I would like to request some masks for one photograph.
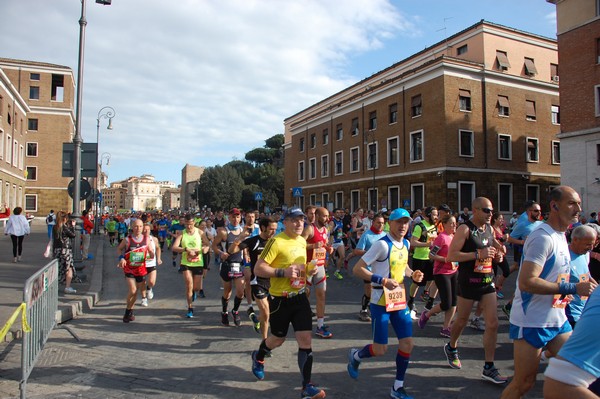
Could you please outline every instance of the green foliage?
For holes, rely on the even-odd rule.
[[[282,134],[278,134],[273,136],[266,140],[265,139],[266,147],[267,148],[268,148],[276,150],[280,150],[283,145],[284,141],[284,135]]]
[[[244,182],[235,168],[228,166],[216,166],[205,169],[199,181],[200,204],[207,205],[214,209],[228,209],[239,206],[244,186]]]
[[[245,159],[257,165],[268,163],[272,163],[275,155],[277,155],[277,150],[272,149],[268,148],[256,148],[252,150],[245,154]]]

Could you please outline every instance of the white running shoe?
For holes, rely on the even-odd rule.
[[[154,295],[152,287],[151,289],[150,287],[147,291],[147,298],[151,300],[152,298],[153,300]]]
[[[141,302],[141,306],[146,307],[148,307],[148,299],[146,298],[142,298]]]

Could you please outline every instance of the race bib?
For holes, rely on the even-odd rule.
[[[244,274],[241,271],[241,264],[239,263],[230,263],[229,266],[230,268],[228,274],[229,277],[236,278],[240,277]]]
[[[322,248],[314,248],[313,250],[313,254],[312,259],[317,261],[317,266],[324,266],[325,264],[326,257],[327,253],[327,251],[325,247],[320,247]]]
[[[390,312],[402,310],[406,308],[406,299],[404,286],[402,284],[392,290],[387,289],[385,286],[383,288],[385,299],[386,312]]]
[[[133,252],[133,251],[129,253],[129,263],[131,267],[137,267],[141,266],[145,264],[145,253],[143,252]]]
[[[580,282],[585,282],[589,281],[589,274],[585,273],[587,274],[581,274],[579,277]],[[580,296],[581,300],[584,301],[588,301],[586,300],[590,297],[586,296]]]
[[[474,268],[474,272],[487,274],[492,273],[492,259],[493,258],[490,257],[483,259],[476,259]]]
[[[559,294],[555,294],[553,298],[552,307],[555,308],[559,308],[564,309],[569,302],[570,301],[570,297],[569,295]],[[568,283],[569,281],[569,274],[567,273],[563,273],[558,275],[557,283]]]
[[[301,289],[305,287],[306,283],[306,265],[302,264],[300,265],[295,265],[300,269],[299,276],[299,277],[294,278],[290,278],[290,286],[295,289]]]

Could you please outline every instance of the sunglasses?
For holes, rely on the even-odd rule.
[[[493,212],[493,209],[491,208],[484,207],[486,208],[480,208],[481,211],[487,214],[489,214]]]

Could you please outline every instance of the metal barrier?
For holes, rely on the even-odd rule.
[[[21,399],[26,399],[26,386],[27,380],[51,332],[56,325],[56,314],[58,307],[58,287],[59,283],[58,274],[58,261],[55,259],[42,268],[28,279],[25,284],[23,300],[26,305],[27,315],[27,319],[31,328],[30,332],[23,331],[21,369],[22,367],[22,378],[20,384],[20,389]]]

